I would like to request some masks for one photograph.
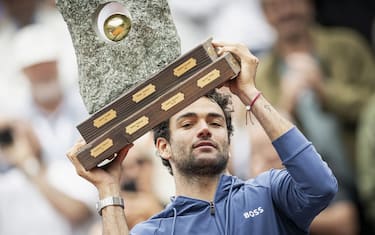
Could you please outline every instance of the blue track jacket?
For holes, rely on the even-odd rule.
[[[331,171],[311,144],[297,129],[293,128],[282,136],[273,142],[273,144],[286,168],[285,170],[271,170],[247,181],[243,181],[233,176],[222,175],[213,202],[206,201],[180,196],[176,197],[162,212],[154,216],[147,221],[137,225],[131,231],[131,235],[180,235],[189,234],[194,235],[198,234],[223,235],[291,235],[308,234],[309,226],[314,217],[327,206],[337,191],[337,182]]]

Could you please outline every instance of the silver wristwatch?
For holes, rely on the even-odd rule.
[[[124,201],[122,197],[116,196],[110,196],[98,201],[96,204],[96,208],[99,215],[102,216],[102,209],[108,206],[119,206],[123,208],[124,210]]]

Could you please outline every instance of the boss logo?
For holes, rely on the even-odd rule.
[[[245,218],[246,219],[252,218],[261,214],[265,211],[264,210],[262,207],[258,207],[257,209],[251,210],[244,213],[243,214],[243,215]]]

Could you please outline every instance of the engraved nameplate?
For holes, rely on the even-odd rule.
[[[109,138],[108,138],[105,140],[100,144],[94,148],[90,150],[90,152],[91,156],[95,158],[99,156],[101,154],[107,150],[111,147],[113,146],[113,140]]]
[[[180,77],[181,76],[188,71],[193,68],[197,65],[197,60],[193,58],[191,58],[173,70],[176,77]]]
[[[184,100],[184,94],[180,92],[178,93],[166,101],[161,104],[161,109],[165,111],[169,111],[168,110]]]
[[[112,109],[110,110],[98,118],[94,120],[93,125],[97,128],[99,128],[112,120],[117,117],[117,112],[114,110]]]
[[[216,69],[213,70],[209,73],[197,81],[197,86],[201,88],[202,88],[209,84],[215,80],[220,77],[220,71]]]
[[[148,124],[149,122],[149,118],[145,116],[142,116],[142,117],[138,119],[126,127],[126,133],[130,135],[131,135]]]
[[[147,97],[152,94],[156,91],[156,86],[152,84],[150,84],[148,85],[136,93],[132,96],[132,100],[136,103],[140,102],[141,101]]]

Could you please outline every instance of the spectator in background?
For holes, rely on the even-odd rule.
[[[375,163],[375,96],[373,96],[369,103],[368,107],[364,110],[358,130],[357,147],[357,183],[358,185],[360,198],[363,203],[363,207],[368,224],[374,226],[375,224],[375,173],[374,169]],[[373,230],[368,232],[368,234],[375,234],[374,227]]]
[[[83,235],[88,233],[84,228],[91,218],[93,209],[91,205],[94,192],[90,186],[76,175],[74,170],[70,165],[65,162],[60,161],[48,164],[42,158],[42,148],[29,123],[22,121],[9,118],[1,117],[0,122],[1,143],[0,145],[1,159],[7,161],[12,168],[0,175],[0,234],[14,235],[23,234],[32,234],[45,235],[49,234],[60,235]]]
[[[55,43],[60,47],[59,56],[59,65],[61,76],[61,82],[63,86],[70,87],[77,84],[77,69],[74,51],[67,27],[62,17],[55,7],[49,1],[41,0],[2,0],[2,6],[3,8],[0,17],[0,107],[1,113],[13,114],[18,112],[22,107],[24,101],[27,97],[27,85],[20,71],[16,61],[13,58],[13,43],[18,35],[17,32],[21,29],[31,24],[44,24],[46,29],[52,34],[56,34]],[[8,102],[10,97],[13,103]]]
[[[127,219],[127,223],[129,228],[133,227],[137,224],[146,220],[163,209],[162,203],[154,190],[153,181],[155,167],[154,160],[160,160],[155,158],[155,155],[148,151],[152,146],[152,134],[149,133],[135,142],[133,147],[129,151],[125,160],[122,162],[123,172],[121,180],[121,185],[122,195],[127,204],[127,208],[125,210],[125,215]],[[158,185],[165,183],[166,182],[159,182]]]
[[[18,119],[27,120],[35,136],[40,152],[31,154],[26,151],[19,153],[12,150],[4,154],[9,159],[17,157],[24,158],[30,155],[32,160],[27,162],[33,162],[32,166],[40,166],[35,168],[35,177],[24,170],[23,165],[9,161],[11,166],[17,166],[4,175],[4,179],[14,180],[16,187],[11,186],[2,188],[2,193],[7,195],[6,201],[11,200],[13,194],[30,195],[36,210],[39,205],[44,208],[38,220],[43,221],[43,217],[52,216],[45,221],[55,220],[56,225],[61,228],[61,234],[86,234],[91,218],[91,210],[95,202],[96,194],[91,185],[76,177],[69,177],[74,174],[74,170],[64,156],[67,148],[78,139],[78,133],[74,126],[83,120],[87,114],[77,91],[64,89],[59,80],[59,46],[55,39],[56,35],[52,29],[42,24],[31,24],[20,29],[14,36],[12,56],[20,71],[24,74],[24,78],[28,85],[29,91],[27,98],[22,102],[24,106],[17,114]],[[3,228],[11,231],[20,231],[17,229],[30,227],[30,231],[34,230],[36,234],[49,234],[51,230],[45,230],[40,222],[32,226],[25,221],[17,221],[26,225],[18,227],[11,223]],[[15,210],[13,216],[22,218],[20,210]],[[21,208],[29,208],[26,199]],[[14,149],[23,148],[21,144],[14,143],[20,146]],[[26,179],[21,173],[26,173]],[[64,203],[74,203],[68,206]],[[6,218],[5,211],[2,217]],[[20,141],[23,135],[19,135]],[[13,234],[25,234],[19,232]],[[0,234],[11,234],[6,232]],[[34,183],[37,187],[33,188]]]
[[[27,89],[24,81],[20,78],[15,65],[15,61],[13,59],[12,46],[11,46],[14,39],[14,36],[18,30],[26,25],[33,23],[36,19],[37,9],[39,5],[39,0],[3,0],[2,3],[2,16],[0,19],[0,90],[0,108],[2,112],[13,113],[19,108],[25,95]],[[11,104],[7,101],[10,97],[14,97]]]
[[[59,64],[59,47],[56,43],[56,36],[45,25],[39,24],[33,24],[22,29],[17,33],[14,43],[14,57],[18,66],[25,76],[30,89],[28,99],[24,102],[25,106],[20,114],[32,123],[35,132],[42,146],[44,160],[48,163],[52,161],[62,159],[65,161],[64,154],[67,148],[79,138],[79,136],[75,126],[84,119],[88,115],[76,90],[68,90],[63,87],[60,81],[58,62]]]
[[[362,38],[350,30],[338,29],[328,29],[317,26],[314,22],[314,14],[312,0],[263,0],[263,9],[268,20],[275,29],[278,35],[276,43],[273,49],[267,57],[263,59],[259,71],[259,86],[265,88],[265,93],[271,95],[271,101],[278,104],[280,108],[292,113],[299,112],[296,109],[298,102],[307,89],[314,92],[321,110],[334,114],[350,136],[353,137],[359,114],[369,97],[375,90],[375,74],[374,59],[368,46]],[[293,89],[283,89],[287,84],[292,85]],[[302,77],[294,80],[293,77]],[[354,142],[352,137],[350,142]]]
[[[355,132],[359,114],[369,97],[375,90],[375,71],[374,60],[369,47],[362,38],[350,30],[321,28],[314,23],[314,9],[312,0],[262,0],[263,9],[266,17],[277,33],[277,39],[273,49],[261,62],[258,73],[258,85],[269,98],[272,103],[293,117],[314,144],[325,160],[329,163],[338,179],[341,191],[335,199],[346,202],[347,209],[339,212],[346,212],[346,223],[341,220],[332,221],[327,219],[335,217],[323,212],[321,216],[327,217],[323,221],[331,221],[326,228],[340,228],[348,226],[346,231],[355,234],[358,230],[358,211],[355,206],[356,197],[355,186],[352,178],[354,168],[351,168],[351,160],[355,161],[354,146]],[[335,213],[335,209],[330,212]]]

